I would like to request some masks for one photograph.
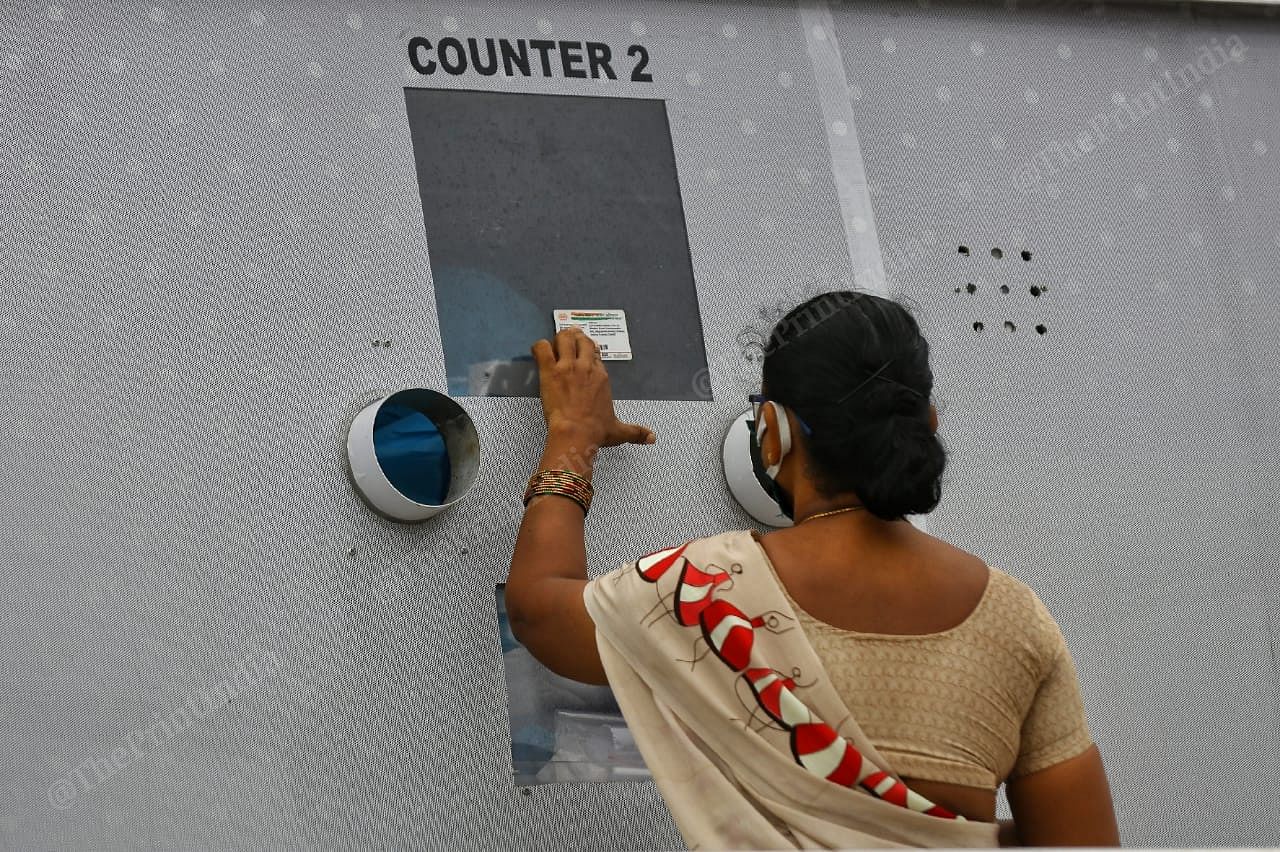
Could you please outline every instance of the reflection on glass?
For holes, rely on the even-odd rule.
[[[506,613],[503,586],[497,586],[497,603],[510,717],[513,774],[516,785],[574,782],[599,782],[647,779],[651,778],[609,687],[583,684],[559,676],[542,666],[512,635]]]
[[[446,356],[450,396],[536,396],[538,392],[537,372],[530,355],[530,347],[536,338],[550,336],[550,315],[517,291],[513,283],[477,269],[439,264],[433,271],[442,341]]]

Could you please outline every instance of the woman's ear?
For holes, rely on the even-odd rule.
[[[767,403],[761,408],[761,417],[765,425],[765,431],[763,437],[760,441],[760,448],[761,458],[767,468],[777,464],[781,455],[780,432],[777,419],[775,406]]]

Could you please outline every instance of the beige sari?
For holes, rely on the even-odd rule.
[[[957,817],[905,787],[863,733],[835,691],[749,531],[736,531],[698,540],[642,558],[588,584],[583,597],[596,626],[601,659],[624,717],[689,848],[744,849],[890,847],[996,847],[998,826]]]

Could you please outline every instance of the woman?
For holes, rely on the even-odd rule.
[[[1058,626],[1031,588],[982,560],[916,529],[903,516],[934,510],[947,457],[938,437],[927,346],[912,316],[897,303],[868,294],[840,290],[808,300],[779,321],[766,348],[762,394],[754,397],[760,456],[780,503],[797,524],[768,534],[732,532],[688,542],[654,542],[654,552],[588,583],[583,530],[597,448],[656,440],[646,427],[617,421],[600,353],[586,334],[570,329],[534,345],[548,435],[542,463],[530,483],[505,597],[516,637],[551,670],[586,683],[610,683],[677,824],[690,846],[793,848],[868,846],[1119,845],[1118,832],[1102,762],[1085,720],[1074,664]],[[995,825],[996,791],[1002,781],[1015,819]]]

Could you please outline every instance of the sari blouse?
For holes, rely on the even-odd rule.
[[[920,635],[868,633],[841,629],[820,621],[800,608],[773,574],[836,689],[871,741],[900,774],[917,779],[990,789],[1079,755],[1092,745],[1075,665],[1059,625],[1033,589],[996,567],[989,566],[989,582],[977,606],[962,623],[945,631]]]

